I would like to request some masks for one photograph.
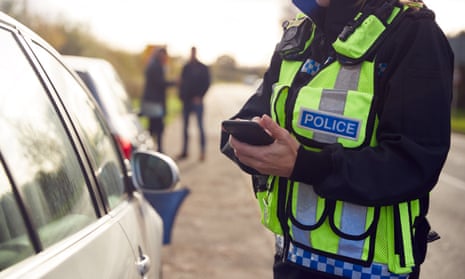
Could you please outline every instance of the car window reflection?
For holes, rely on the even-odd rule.
[[[35,72],[13,38],[1,38],[2,44],[2,52],[0,52],[0,65],[8,65],[8,71],[1,71],[0,94],[0,150],[9,170],[33,225],[38,231],[40,241],[39,246],[45,248],[63,239],[96,220],[96,214],[86,182],[75,151],[61,120],[58,116],[54,106],[45,91]],[[11,194],[8,199],[10,206],[16,206],[17,201]],[[14,57],[15,63],[8,63],[10,57]],[[20,246],[16,246],[16,252],[21,252]],[[22,218],[17,216],[17,222],[21,222]],[[1,36],[6,36],[4,31],[0,31]]]
[[[71,116],[79,126],[79,131],[85,138],[84,142],[86,150],[89,152],[92,166],[96,171],[95,175],[105,197],[104,197],[111,210],[124,201],[126,194],[122,170],[116,147],[109,131],[104,126],[102,118],[99,113],[97,107],[87,93],[81,86],[79,82],[68,72],[58,60],[44,49],[38,45],[34,45],[35,50],[39,56],[43,66],[62,97],[64,102],[69,105]],[[115,167],[114,170],[118,175],[109,176],[100,171],[105,168],[109,161]],[[112,196],[108,197],[109,192]]]

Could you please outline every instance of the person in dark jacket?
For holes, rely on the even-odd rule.
[[[166,115],[166,91],[169,86],[175,85],[175,82],[167,81],[165,77],[165,64],[166,66],[168,56],[166,48],[158,48],[153,54],[145,70],[145,83],[141,107],[141,113],[149,118],[149,130],[151,135],[155,137],[158,145],[158,151],[163,153],[163,145],[162,143],[164,127],[164,119]]]
[[[257,121],[275,140],[271,145],[255,146],[242,142],[222,130],[220,150],[252,176],[255,191],[262,213],[262,223],[276,235],[276,251],[273,278],[419,278],[420,267],[425,258],[428,234],[430,227],[426,218],[430,192],[436,184],[450,147],[450,109],[452,94],[453,55],[447,39],[435,21],[433,12],[420,1],[397,0],[293,0],[294,4],[305,14],[286,24],[282,41],[278,44],[262,84],[236,115],[230,118]]]
[[[189,118],[193,112],[196,116],[199,133],[200,149],[200,159],[202,162],[205,158],[206,143],[205,132],[203,121],[204,109],[203,99],[209,88],[211,82],[209,68],[197,59],[197,48],[192,46],[189,60],[183,67],[181,75],[179,94],[183,107],[183,139],[182,152],[176,159],[184,159],[188,157],[189,133]]]

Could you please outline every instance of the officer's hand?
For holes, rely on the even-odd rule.
[[[276,139],[274,143],[264,146],[256,146],[241,142],[230,136],[230,146],[234,149],[236,157],[244,164],[253,168],[263,174],[270,175],[274,175],[284,177],[288,177],[291,175],[295,162],[297,156],[297,152],[299,148],[299,144],[296,139],[292,137],[286,129],[282,128],[268,116],[264,114],[261,118],[257,117],[253,119],[256,121],[270,133],[272,137]]]

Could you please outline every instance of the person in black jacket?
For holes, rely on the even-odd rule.
[[[296,243],[297,235],[294,230],[309,230],[307,237],[318,227],[334,221],[332,217],[311,227],[296,223],[296,217],[288,215],[296,208],[304,210],[312,204],[298,206],[293,198],[301,199],[296,193],[290,194],[294,189],[305,189],[330,205],[337,201],[352,205],[386,209],[406,203],[412,208],[413,201],[418,201],[419,213],[411,223],[413,260],[411,273],[395,274],[388,271],[388,278],[419,278],[419,271],[426,254],[427,235],[430,228],[426,218],[430,191],[436,184],[450,147],[450,109],[452,94],[453,54],[447,39],[435,21],[433,12],[420,1],[396,0],[293,0],[294,4],[313,22],[316,29],[301,33],[308,39],[312,33],[313,40],[306,50],[302,44],[294,46],[302,51],[290,57],[282,43],[278,44],[262,83],[257,91],[231,119],[246,119],[258,122],[275,140],[271,145],[255,146],[239,141],[222,130],[220,150],[251,175],[259,202],[277,192],[277,212],[267,211],[262,217],[263,223],[274,217],[279,221],[274,272],[274,278],[383,278],[372,270],[361,275],[360,270],[374,266],[373,258],[360,265],[355,264],[349,259],[312,247],[317,241],[306,246]],[[291,98],[297,98],[306,92],[310,98],[320,98],[321,89],[310,87],[316,83],[325,83],[325,72],[336,61],[349,70],[359,65],[360,61],[351,60],[335,50],[337,38],[343,43],[361,25],[354,17],[360,12],[384,17],[383,24],[387,22],[396,7],[400,9],[407,8],[399,19],[394,21],[381,38],[383,42],[375,44],[361,60],[374,63],[373,88],[374,100],[370,103],[371,127],[366,136],[372,141],[353,148],[345,147],[340,140],[325,142],[325,137],[309,140],[299,134],[302,128],[295,125],[297,103],[290,107]],[[292,76],[289,86],[277,94],[275,90],[280,83],[284,62],[301,62],[303,66]],[[396,234],[394,244],[399,258],[404,257],[401,238]],[[283,35],[283,40],[298,41],[295,33]],[[284,103],[280,98],[287,98],[284,115],[278,111]],[[355,271],[344,269],[346,264],[360,268]],[[386,251],[375,251],[373,257],[378,257]],[[335,107],[330,103],[325,103],[329,111]],[[361,82],[371,82],[365,77],[361,77]],[[335,115],[321,110],[322,115]],[[407,263],[401,260],[400,265],[406,267]],[[332,214],[325,211],[322,218]],[[400,227],[394,222],[394,231]],[[324,258],[325,262],[312,262]],[[340,232],[336,237],[345,238]],[[378,236],[375,241],[384,241]],[[345,112],[337,117],[344,118]],[[327,116],[326,120],[336,119]]]
[[[206,143],[205,132],[203,122],[204,108],[203,99],[209,88],[210,84],[210,75],[209,68],[197,59],[197,48],[192,46],[189,61],[184,66],[182,70],[180,84],[180,91],[179,95],[183,106],[183,139],[182,152],[176,159],[184,159],[188,157],[189,131],[189,120],[191,113],[195,113],[197,120],[197,125],[199,130],[200,152],[200,159],[202,162],[205,158]]]
[[[163,152],[163,145],[162,143],[164,127],[164,119],[166,115],[166,91],[168,87],[176,84],[175,82],[167,81],[165,77],[165,64],[166,66],[168,56],[166,48],[158,48],[154,53],[150,59],[145,71],[145,83],[142,100],[141,109],[141,114],[147,116],[149,119],[149,130],[151,135],[155,137],[158,145],[157,152]]]

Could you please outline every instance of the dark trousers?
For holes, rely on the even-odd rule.
[[[159,117],[155,118],[150,118],[149,124],[149,128],[151,135],[155,137],[158,146],[157,151],[159,152],[163,152],[163,146],[162,141],[163,137],[164,125],[164,118],[162,117]]]
[[[275,255],[275,261],[273,267],[273,278],[276,279],[330,279],[341,278],[322,274],[313,272],[309,270],[287,262],[283,262],[281,256]]]
[[[273,278],[276,279],[339,279],[343,277],[341,277],[314,272],[308,269],[286,262],[282,262],[281,256],[275,255],[275,261],[273,267]],[[414,270],[414,271],[409,277],[409,279],[419,279],[419,267]]]
[[[195,114],[197,121],[197,125],[199,130],[200,144],[201,153],[203,154],[205,151],[206,142],[203,121],[203,114],[204,108],[203,104],[195,104],[184,102],[183,105],[183,139],[182,154],[187,155],[188,151],[189,133],[189,122],[190,114],[193,113]]]

